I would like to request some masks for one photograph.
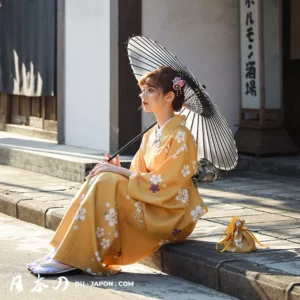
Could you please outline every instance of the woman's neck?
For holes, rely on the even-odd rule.
[[[170,112],[168,112],[163,114],[159,114],[161,115],[156,114],[157,123],[160,129],[170,118],[174,117],[174,111]]]

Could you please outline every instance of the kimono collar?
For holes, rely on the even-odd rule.
[[[170,133],[174,131],[174,130],[180,126],[185,125],[186,117],[187,116],[181,115],[175,115],[174,117],[170,119],[166,122],[165,123],[159,130],[158,128],[156,129],[160,131],[158,132]]]
[[[161,133],[163,129],[166,125],[166,124],[172,120],[175,116],[169,119],[159,128],[158,127],[158,123],[157,126],[157,133]]]

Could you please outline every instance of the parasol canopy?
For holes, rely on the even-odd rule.
[[[156,42],[146,37],[140,36],[134,36],[129,39],[127,45],[128,57],[134,74],[137,80],[138,80],[147,73],[152,71],[162,66],[169,66],[179,73],[181,78],[185,80],[184,90],[185,100],[183,107],[179,114],[186,115],[186,125],[194,136],[198,146],[198,159],[206,159],[211,162],[214,166],[222,170],[232,170],[236,165],[238,160],[237,147],[231,129],[215,103],[206,90],[205,86],[200,84],[194,75],[190,72],[188,68],[181,63],[178,58],[165,48]],[[155,123],[142,133],[143,134],[157,123]]]

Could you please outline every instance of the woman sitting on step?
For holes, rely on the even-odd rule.
[[[185,117],[173,113],[180,110],[184,101],[183,81],[178,73],[169,67],[161,67],[141,77],[140,82],[142,106],[145,112],[154,112],[158,123],[143,136],[140,148],[134,157],[129,170],[120,166],[119,157],[113,162],[108,163],[109,154],[93,169],[75,196],[49,244],[54,248],[47,256],[26,266],[35,274],[59,274],[78,269],[97,276],[106,276],[115,274],[120,271],[120,266],[135,263],[157,251],[163,244],[180,242],[186,239],[192,232],[198,219],[208,211],[193,182],[192,177],[197,172],[197,147],[194,138],[185,125]]]

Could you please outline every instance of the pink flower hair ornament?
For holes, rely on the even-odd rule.
[[[178,97],[178,89],[180,92],[180,94],[182,94],[182,90],[181,88],[185,85],[185,81],[182,79],[180,78],[182,77],[176,77],[172,80],[173,84],[173,88],[176,92]]]

